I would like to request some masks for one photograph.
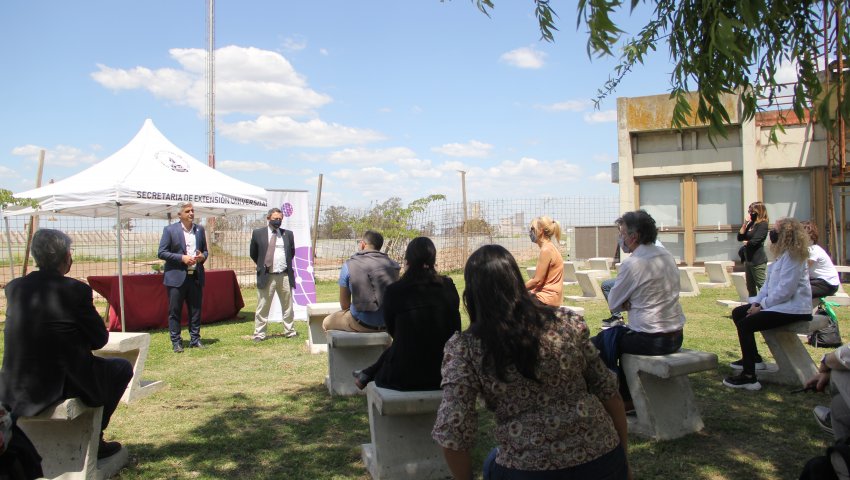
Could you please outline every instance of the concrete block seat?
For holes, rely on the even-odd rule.
[[[694,270],[688,267],[678,267],[680,280],[680,297],[689,297],[698,296],[700,293],[699,286],[695,279]]]
[[[830,319],[824,315],[814,315],[811,321],[798,322],[788,325],[762,331],[762,335],[776,363],[766,365],[766,370],[757,370],[756,374],[760,382],[774,383],[798,387],[804,385],[807,379],[812,377],[817,371],[815,363],[798,335],[807,335],[828,325]]]
[[[118,453],[106,459],[98,461],[97,456],[103,407],[92,408],[86,405],[77,397],[56,403],[35,417],[19,417],[18,424],[32,442],[42,457],[42,466],[45,477],[67,480],[81,480],[106,479],[116,474],[128,461],[128,454],[126,448],[122,448]]]
[[[385,332],[369,333],[360,333],[332,330],[327,332],[328,358],[328,373],[325,382],[330,394],[346,396],[365,394],[355,386],[352,371],[365,368],[373,364],[392,341],[391,337]]]
[[[105,358],[123,358],[129,361],[133,367],[134,374],[121,399],[124,403],[130,403],[147,396],[161,389],[164,385],[163,381],[144,380],[142,377],[149,350],[150,340],[150,334],[146,333],[120,332],[110,332],[107,344],[102,349],[92,352],[96,355]]]
[[[576,262],[568,261],[563,261],[563,284],[568,286],[569,285],[574,285],[578,283],[576,276],[576,272],[580,269]]]
[[[730,274],[731,283],[735,288],[739,298],[736,300],[717,300],[717,304],[731,308],[733,308],[748,303],[749,295],[746,285],[746,277],[744,272],[734,272]]]
[[[705,288],[720,288],[729,287],[731,284],[731,278],[728,270],[734,266],[734,262],[730,261],[707,261],[703,264],[705,265],[705,270],[709,278],[709,282],[700,282],[698,285]]]
[[[634,404],[637,416],[629,418],[629,432],[658,440],[669,440],[702,430],[704,426],[687,375],[697,372],[716,369],[718,363],[717,355],[713,353],[682,349],[669,355],[653,356],[622,354],[621,365],[624,372]]]
[[[328,302],[326,303],[316,303],[307,305],[308,327],[308,338],[306,341],[308,351],[312,354],[324,353],[327,352],[327,338],[322,327],[322,323],[325,317],[341,309],[339,302]]]
[[[576,275],[579,284],[582,290],[582,296],[565,296],[565,300],[578,301],[590,301],[605,300],[604,296],[601,290],[601,281],[610,277],[610,271],[596,270],[587,270],[585,271],[577,271]]]
[[[590,270],[599,270],[610,271],[613,264],[613,258],[609,257],[595,257],[587,260],[588,266]]]
[[[444,460],[441,448],[431,439],[431,432],[442,397],[442,390],[404,392],[376,387],[374,383],[369,383],[366,389],[371,438],[371,443],[362,445],[362,461],[373,479],[411,479],[418,480],[451,478],[451,474]]]

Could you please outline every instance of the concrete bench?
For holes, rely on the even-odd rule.
[[[588,259],[588,266],[590,270],[601,270],[610,272],[613,262],[613,258],[607,257],[596,257]]]
[[[582,296],[565,296],[565,300],[578,301],[589,301],[606,300],[601,289],[601,280],[610,278],[610,271],[594,270],[588,270],[586,271],[577,271],[576,275],[579,285],[582,290]]]
[[[576,276],[576,272],[579,270],[577,262],[567,261],[563,261],[563,285],[574,285],[578,283]]]
[[[431,433],[442,398],[442,390],[405,392],[376,387],[374,383],[370,383],[366,388],[371,438],[371,443],[362,445],[362,459],[372,479],[436,479],[451,478],[451,473],[445,462],[441,447],[432,440]]]
[[[730,261],[707,261],[703,264],[705,265],[705,270],[709,278],[709,282],[700,282],[698,286],[708,288],[720,288],[729,287],[731,284],[731,278],[728,269],[734,267],[734,262]]]
[[[308,338],[306,341],[308,351],[312,354],[324,353],[327,352],[327,338],[322,327],[322,322],[328,315],[341,310],[339,302],[328,302],[326,303],[316,303],[307,305],[308,329]]]
[[[327,332],[328,343],[328,374],[325,383],[331,395],[351,396],[365,393],[356,387],[351,373],[355,370],[362,369],[373,364],[392,341],[391,337],[386,332],[370,333],[360,333],[331,330]]]
[[[683,349],[669,355],[653,356],[622,354],[621,363],[633,401],[637,416],[629,418],[629,431],[642,436],[660,440],[675,439],[701,430],[704,426],[687,375],[697,372],[716,369],[718,363],[717,355],[713,353]]]
[[[133,366],[133,376],[124,393],[121,400],[126,403],[130,403],[156,392],[164,386],[164,382],[141,379],[143,374],[150,343],[150,334],[146,333],[120,332],[110,332],[107,344],[102,349],[92,352],[96,355],[105,358],[122,358],[128,360]]]
[[[746,285],[746,278],[744,272],[734,272],[729,275],[732,283],[735,288],[738,295],[738,300],[717,300],[718,304],[729,308],[733,308],[748,303],[749,295]]]
[[[760,381],[798,387],[804,385],[807,379],[811,378],[817,371],[815,363],[798,335],[807,335],[819,329],[826,327],[829,323],[828,317],[824,315],[814,315],[811,321],[798,322],[788,325],[762,331],[762,335],[776,363],[766,365],[766,370],[757,370],[756,375]]]
[[[42,457],[42,466],[45,477],[67,480],[78,480],[106,479],[116,474],[128,461],[128,454],[126,448],[122,448],[118,453],[98,462],[97,457],[103,407],[92,408],[86,405],[77,397],[56,403],[35,417],[19,417],[18,424],[32,442]]]
[[[694,272],[693,270],[687,267],[678,267],[680,282],[680,290],[679,297],[689,297],[698,296],[700,293],[699,286],[695,279]]]

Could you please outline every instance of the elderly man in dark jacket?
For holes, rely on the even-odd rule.
[[[71,239],[59,230],[39,229],[33,237],[32,254],[39,269],[23,277],[12,280],[5,288],[7,303],[3,363],[0,373],[0,401],[11,410],[13,416],[33,416],[60,400],[77,397],[91,407],[103,406],[103,412],[98,459],[106,458],[120,451],[121,443],[103,441],[103,432],[133,374],[133,368],[127,360],[115,358],[109,359],[97,357],[91,352],[103,347],[109,339],[103,320],[94,307],[91,287],[66,275],[72,266]]]

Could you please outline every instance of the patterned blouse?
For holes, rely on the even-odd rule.
[[[482,370],[482,343],[468,332],[457,333],[446,343],[442,369],[443,398],[432,433],[434,440],[443,447],[455,450],[470,450],[475,441],[477,425],[476,399],[480,394],[488,410],[494,412],[497,425],[494,434],[500,448],[496,463],[508,468],[527,470],[552,470],[576,466],[595,459],[614,449],[619,443],[619,438],[610,417],[600,401],[610,399],[617,391],[617,377],[606,368],[589,338],[588,329],[582,317],[562,308],[549,329],[542,337],[538,370],[539,383],[525,378],[511,365],[506,371],[507,383],[499,381],[495,374]]]

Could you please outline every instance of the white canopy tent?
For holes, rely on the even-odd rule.
[[[119,225],[122,218],[170,218],[177,204],[188,201],[193,203],[196,216],[222,216],[261,212],[267,210],[267,193],[265,189],[234,179],[202,163],[173,144],[147,119],[141,129],[129,143],[108,158],[77,174],[49,185],[15,194],[16,198],[30,198],[40,202],[37,208],[11,206],[2,213],[7,216],[49,214],[94,217],[115,217]],[[124,331],[124,300],[122,266],[122,244],[120,230],[116,230],[118,247],[118,270],[122,325]]]

